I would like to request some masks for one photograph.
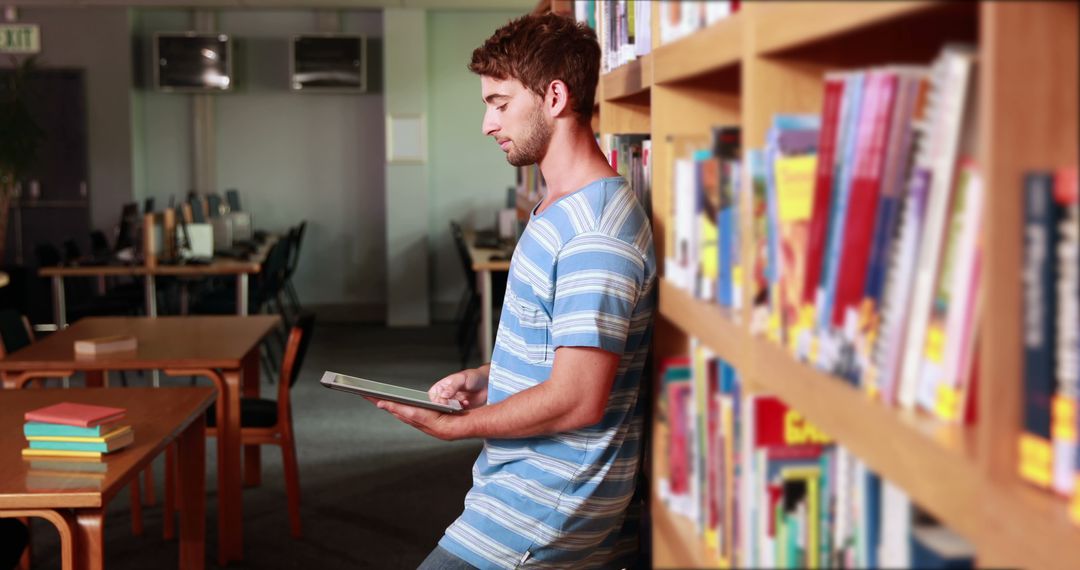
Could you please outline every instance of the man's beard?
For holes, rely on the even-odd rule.
[[[512,145],[512,149],[507,153],[507,162],[516,167],[524,166],[538,163],[543,158],[552,137],[552,128],[544,121],[541,107],[538,105],[530,118],[529,129],[520,141],[515,140]]]

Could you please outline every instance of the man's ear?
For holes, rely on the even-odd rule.
[[[569,90],[566,84],[560,80],[555,80],[549,83],[545,97],[545,109],[551,118],[556,118],[570,112]]]

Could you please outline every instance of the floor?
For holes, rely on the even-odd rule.
[[[322,388],[317,382],[326,369],[422,389],[460,367],[451,324],[408,330],[356,325],[318,325],[296,386],[292,390],[300,469],[303,539],[293,540],[289,533],[280,455],[274,447],[263,447],[263,486],[244,490],[244,561],[228,568],[414,569],[434,547],[446,526],[460,513],[470,481],[470,468],[480,449],[479,441],[444,443],[404,425],[357,396]],[[162,504],[144,508],[144,536],[131,535],[127,493],[123,491],[110,505],[106,526],[106,566],[112,570],[177,567],[178,542],[162,540]],[[217,568],[216,475],[214,446],[210,443],[207,450],[207,568]],[[59,568],[58,536],[48,524],[34,523],[34,568]],[[162,495],[160,459],[155,467],[158,498]],[[275,387],[263,386],[263,395],[271,398]]]

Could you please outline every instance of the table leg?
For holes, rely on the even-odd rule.
[[[222,462],[219,466],[220,476],[223,480],[219,489],[219,509],[225,509],[225,534],[222,538],[221,548],[226,561],[243,560],[243,533],[242,496],[240,422],[240,401],[242,386],[242,371],[235,369],[222,371],[226,391],[218,401],[218,406],[226,408],[225,423],[218,426],[218,445],[224,452],[219,456]]]
[[[258,398],[260,394],[260,365],[257,348],[247,355],[243,363],[243,397],[248,398]],[[261,445],[244,445],[244,464],[243,468],[244,486],[249,487],[256,487],[261,485]]]
[[[77,538],[75,542],[77,547],[77,567],[83,570],[104,570],[104,543],[103,539],[105,514],[103,509],[81,509],[76,511],[77,525],[75,531]]]
[[[249,275],[245,273],[239,273],[237,276],[237,285],[236,289],[237,293],[237,315],[245,316],[249,314],[249,310],[248,301],[249,297],[248,293],[249,283]]]
[[[480,281],[481,297],[481,321],[480,325],[481,337],[480,353],[482,362],[486,362],[490,361],[492,352],[493,334],[491,323],[492,321],[492,279],[490,270],[481,270],[477,275]]]
[[[135,536],[141,536],[143,532],[142,503],[139,477],[136,475],[129,484],[131,508],[131,514],[132,534]]]
[[[152,274],[147,274],[144,278],[144,296],[145,308],[147,317],[154,318],[158,316],[157,300],[156,295],[156,277]],[[160,386],[160,378],[158,370],[154,369],[151,373],[152,379],[152,386],[156,388]]]
[[[64,283],[62,276],[53,276],[52,280],[53,292],[53,299],[54,319],[57,326],[57,330],[61,330],[67,327],[66,314],[66,309]]]
[[[71,570],[76,567],[77,545],[76,541],[75,520],[67,509],[60,511],[49,509],[29,509],[25,510],[0,510],[0,518],[24,518],[31,517],[44,519],[52,523],[56,528],[59,534],[61,546],[61,561],[63,570]],[[24,552],[24,560],[20,562],[20,566],[25,562],[29,568],[27,557],[30,551],[29,545]]]
[[[177,445],[179,453],[181,495],[184,506],[180,514],[180,568],[200,570],[205,567],[205,420],[200,416],[188,426],[181,434]]]

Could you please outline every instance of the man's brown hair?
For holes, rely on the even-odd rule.
[[[552,13],[538,15],[527,15],[514,20],[499,29],[480,47],[474,50],[468,69],[476,74],[502,80],[512,77],[543,98],[550,82],[561,79],[569,88],[569,104],[581,124],[587,124],[591,119],[594,105],[601,53],[595,32],[585,24],[576,22],[573,18]]]

